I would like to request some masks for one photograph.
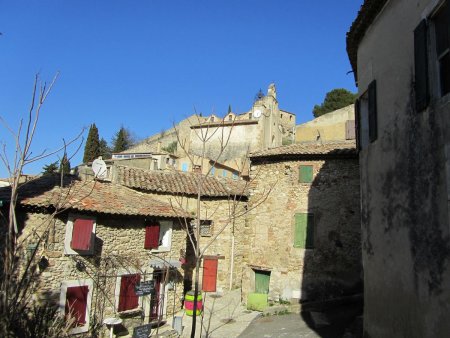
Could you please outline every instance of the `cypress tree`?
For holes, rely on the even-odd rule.
[[[90,162],[97,158],[100,154],[100,146],[98,130],[95,124],[95,123],[91,125],[86,142],[83,159],[84,164],[85,163]]]
[[[132,143],[129,132],[122,126],[118,132],[117,132],[113,138],[112,143],[112,152],[114,153],[118,153],[126,150],[132,146]]]
[[[69,159],[67,158],[67,154],[64,154],[63,158],[61,160],[59,169],[64,175],[69,174],[70,174],[71,167]]]

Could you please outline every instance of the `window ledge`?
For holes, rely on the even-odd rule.
[[[170,252],[170,248],[166,247],[160,247],[157,249],[153,249],[152,248],[151,253],[159,253]]]
[[[140,314],[143,312],[143,308],[141,307],[140,307],[133,309],[129,310],[125,310],[125,311],[118,312],[118,315],[121,317],[130,317],[135,315]]]

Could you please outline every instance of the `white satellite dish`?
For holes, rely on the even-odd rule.
[[[107,178],[107,170],[106,163],[100,158],[96,159],[92,162],[92,169],[96,178],[104,179]]]
[[[255,110],[254,113],[254,117],[259,118],[261,115],[261,111],[259,110]]]

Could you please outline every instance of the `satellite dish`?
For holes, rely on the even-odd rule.
[[[261,111],[259,110],[255,110],[254,113],[254,117],[259,118],[261,115]]]
[[[92,169],[96,178],[105,179],[107,178],[107,170],[106,163],[100,158],[96,159],[92,162]]]

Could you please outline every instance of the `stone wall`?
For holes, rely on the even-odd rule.
[[[201,219],[212,221],[211,236],[200,236],[200,247],[204,248],[208,245],[205,255],[214,256],[218,256],[217,291],[229,290],[230,286],[230,278],[232,278],[231,287],[234,288],[241,286],[244,261],[245,257],[249,250],[249,243],[246,234],[247,229],[246,216],[245,212],[247,203],[244,201],[233,201],[233,198],[205,198],[201,199]],[[150,194],[155,198],[176,206],[180,206],[194,216],[197,211],[197,199],[193,197],[183,197],[164,194]],[[191,272],[186,274],[194,279],[193,270],[194,261],[191,256]],[[200,282],[201,284],[203,274],[202,265],[200,271]],[[233,221],[233,215],[237,216]],[[234,241],[234,250],[232,249]]]
[[[58,303],[62,282],[72,280],[84,280],[89,279],[93,281],[92,299],[90,312],[91,328],[95,326],[94,317],[100,326],[104,318],[118,316],[122,318],[125,331],[131,332],[133,327],[141,324],[140,310],[117,314],[117,300],[115,295],[118,291],[117,286],[118,277],[123,274],[132,273],[139,273],[142,280],[152,279],[155,269],[149,266],[150,260],[158,260],[158,258],[178,260],[180,256],[180,250],[186,250],[186,234],[178,223],[173,224],[171,248],[168,252],[159,252],[144,249],[145,229],[144,218],[125,217],[106,215],[89,215],[96,219],[95,250],[94,256],[64,255],[64,242],[68,213],[54,218],[49,215],[41,213],[28,213],[22,217],[21,224],[24,228],[21,238],[27,238],[23,245],[24,253],[30,244],[38,243],[38,235],[42,236],[48,229],[48,234],[38,248],[35,257],[36,263],[44,257],[48,265],[39,272],[39,297],[44,300]],[[171,270],[168,280],[173,287],[166,292],[164,301],[166,305],[166,316],[181,309],[183,294],[183,268]],[[140,308],[144,309],[147,322],[148,320],[150,296],[140,297]],[[89,216],[78,212],[78,215]]]
[[[360,282],[362,272],[360,258],[360,233],[359,176],[357,159],[329,159],[325,160],[280,161],[273,163],[253,163],[251,169],[253,182],[249,204],[251,212],[248,219],[250,232],[250,251],[244,272],[242,289],[245,297],[250,292],[255,292],[255,270],[270,272],[269,298],[276,300],[280,299],[289,300],[328,298],[341,295],[356,287]],[[314,213],[314,249],[294,248],[295,213]],[[313,166],[313,183],[298,183],[300,164]],[[273,187],[265,201],[251,211],[256,202]]]

